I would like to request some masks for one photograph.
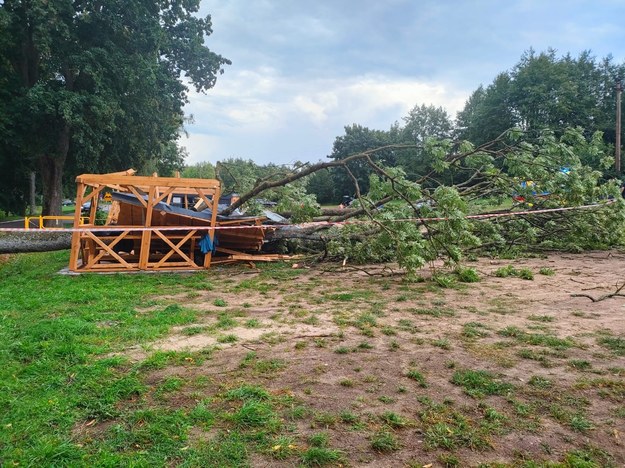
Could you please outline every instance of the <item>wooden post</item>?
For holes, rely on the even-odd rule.
[[[211,210],[211,227],[216,227],[216,222],[220,193],[220,187],[216,187],[214,190]],[[210,265],[212,257],[212,252],[209,252],[205,255],[203,267],[206,268],[210,268]],[[212,243],[216,242],[215,241],[215,229],[211,229],[208,233]]]
[[[151,238],[151,231],[145,230],[142,234],[139,263],[139,270],[147,270],[149,261]],[[153,208],[156,197],[156,192],[157,188],[156,185],[151,185],[149,189],[144,227],[151,227],[152,220]]]
[[[81,232],[73,232],[72,235],[70,257],[70,262],[69,266],[70,270],[75,272],[78,271],[78,261],[81,239]],[[81,223],[81,211],[84,193],[86,188],[84,184],[78,182],[75,203],[74,220],[73,227],[75,228],[79,227]]]

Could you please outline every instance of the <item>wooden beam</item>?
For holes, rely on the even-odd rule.
[[[123,231],[120,235],[116,237],[108,244],[107,244],[110,251],[113,251],[114,246],[128,235],[130,231]],[[87,267],[91,267],[93,264],[97,264],[102,257],[109,252],[102,249],[98,254],[98,255],[91,259]]]
[[[139,268],[143,270],[147,269],[149,259],[151,243],[151,231],[144,231],[142,237],[140,249],[140,255]],[[146,227],[151,227],[153,211],[153,201],[155,200],[156,186],[152,186],[148,195],[146,213],[146,217],[144,225]]]
[[[148,204],[144,197],[145,193],[139,193],[139,191],[133,186],[128,184],[127,188],[129,191],[133,193],[143,206],[145,208],[147,208]]]
[[[174,252],[178,253],[181,257],[187,261],[189,265],[195,267],[199,266],[192,260],[186,254],[180,250],[181,246],[198,232],[195,230],[190,232],[175,245],[164,235],[158,230],[155,230],[154,233],[162,239],[166,243],[172,248],[153,268],[158,269]]]
[[[95,224],[100,191],[101,192],[106,186],[103,185],[93,188],[86,201],[90,201],[90,205],[89,220],[88,224],[93,225]]]
[[[70,257],[69,267],[71,271],[78,272],[78,260],[80,249],[80,233],[75,231],[72,235]],[[82,200],[87,187],[80,182],[77,186],[76,198],[75,202],[76,202],[74,213],[74,228],[80,227],[81,215]]]
[[[214,192],[212,199],[213,204],[211,214],[211,222],[210,224],[213,229],[216,225],[217,214],[220,195],[220,187],[217,187]],[[204,263],[204,268],[210,268],[212,257],[212,252],[210,251],[205,254]],[[215,239],[215,230],[211,229],[208,233],[210,239],[212,244],[214,245]]]
[[[154,205],[155,205],[162,201],[164,198],[170,196],[168,195],[172,195],[175,190],[175,187],[170,187],[166,189],[165,190],[162,194],[158,195],[157,194],[157,199],[155,200]]]
[[[127,269],[133,268],[120,256],[115,252],[106,244],[91,232],[85,232],[86,236],[92,240],[117,260],[122,265]],[[93,262],[88,262],[91,263]]]
[[[102,175],[94,174],[84,174],[76,177],[76,182],[87,184],[97,184],[106,185],[110,184],[125,185],[131,184],[136,187],[146,186],[147,187],[168,187],[191,188],[216,189],[220,188],[220,181],[212,179],[160,177],[133,176],[131,179],[127,176],[113,175],[106,174]]]

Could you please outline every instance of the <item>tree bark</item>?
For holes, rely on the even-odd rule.
[[[70,141],[70,128],[68,124],[63,124],[63,127],[59,133],[56,154],[47,153],[42,155],[39,160],[42,179],[43,191],[43,203],[42,216],[57,216],[61,215],[62,194],[62,180],[64,167],[69,149]]]
[[[33,252],[42,252],[60,250],[65,250],[71,248],[71,233],[59,232],[20,232],[18,233],[0,233],[0,254],[11,254]]]
[[[42,178],[43,192],[43,202],[42,215],[47,216],[58,216],[61,214],[62,192],[62,186],[63,162],[52,155],[46,154],[40,157],[40,166]]]
[[[36,179],[36,175],[35,171],[31,171],[30,174],[30,198],[29,202],[30,206],[30,213],[31,217],[35,213],[36,209],[36,184],[35,186]]]

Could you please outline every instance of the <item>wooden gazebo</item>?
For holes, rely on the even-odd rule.
[[[69,269],[76,272],[113,271],[124,271],[189,270],[209,268],[214,248],[220,186],[219,181],[207,179],[189,179],[176,177],[134,176],[134,169],[119,173],[79,175],[76,179],[77,184],[76,207]],[[102,205],[105,194],[111,201],[105,225],[97,225],[98,204]],[[88,221],[81,223],[81,210],[86,203],[89,207]],[[192,210],[194,204],[197,210],[201,205],[203,212],[196,214]],[[200,250],[201,241],[204,249]],[[260,241],[262,245],[262,229]]]

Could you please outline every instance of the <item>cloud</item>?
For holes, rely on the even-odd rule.
[[[417,104],[431,104],[445,108],[453,116],[463,105],[468,91],[455,91],[441,83],[430,83],[399,77],[380,75],[367,75],[348,78],[335,78],[302,80],[280,75],[272,68],[261,68],[237,74],[227,83],[221,83],[207,94],[193,94],[186,111],[195,115],[195,123],[186,127],[190,137],[187,147],[190,154],[189,163],[202,161],[210,151],[210,161],[236,156],[253,159],[261,163],[273,162],[286,163],[295,159],[322,158],[327,154],[335,138],[343,133],[343,127],[354,123],[385,130]]]
[[[294,2],[290,0],[257,0],[253,2],[238,0],[202,0],[200,14],[212,14],[214,32],[207,40],[207,46],[233,61],[207,95],[191,93],[186,112],[194,114],[196,123],[188,126],[190,161],[217,160],[235,156],[253,159],[260,163],[324,158],[330,151],[335,138],[343,134],[343,126],[356,123],[374,129],[387,129],[417,104],[443,106],[453,117],[479,84],[489,85],[498,73],[512,68],[525,50],[532,47],[539,52],[553,46],[560,54],[590,49],[598,57],[620,52],[625,33],[618,20],[625,15],[625,4],[620,0],[596,0],[591,7],[583,0],[512,0],[504,4],[496,0],[478,0],[471,2],[428,0],[342,0],[334,2]]]
[[[330,113],[338,111],[338,97],[336,91],[322,91],[320,92],[316,92],[311,95],[296,95],[293,100],[292,112],[300,112],[309,117],[313,123],[320,125],[327,121]]]
[[[185,147],[189,153],[188,164],[192,164],[198,162],[208,161],[214,163],[218,160],[213,157],[219,147],[219,137],[200,133],[193,133],[189,132],[187,136],[183,136],[179,142],[181,146]]]

